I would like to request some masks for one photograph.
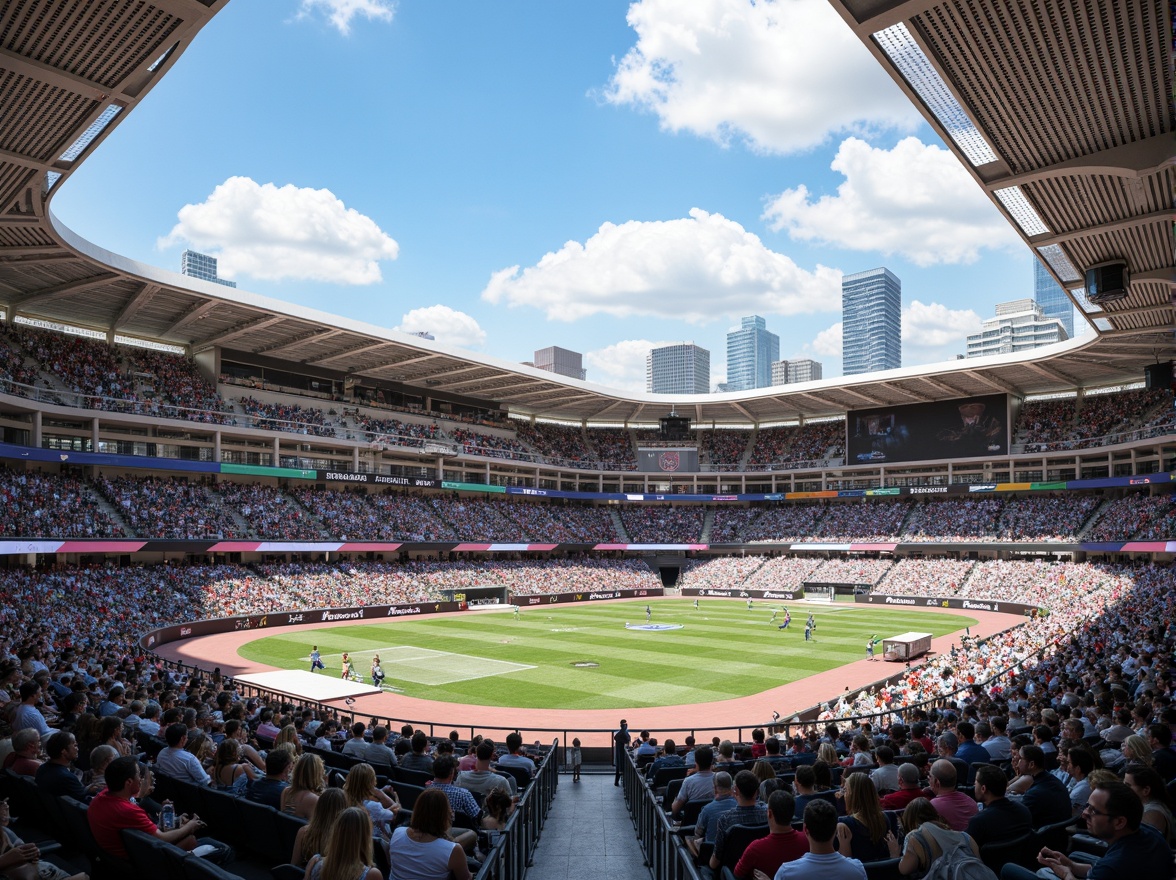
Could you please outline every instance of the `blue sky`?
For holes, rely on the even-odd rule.
[[[549,344],[584,352],[590,381],[641,389],[649,344],[689,339],[712,351],[712,384],[725,376],[725,334],[744,314],[761,314],[781,337],[781,356],[811,356],[825,363],[825,377],[839,375],[840,274],[885,265],[903,280],[904,366],[952,358],[999,301],[1032,295],[1032,256],[962,168],[824,0],[718,0],[563,3],[318,0],[254,3],[236,0],[215,17],[166,77],[55,195],[53,209],[65,223],[98,245],[174,271],[185,246],[219,256],[222,274],[247,290],[400,329],[432,331],[437,339],[519,362]]]

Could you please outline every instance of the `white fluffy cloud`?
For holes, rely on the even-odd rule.
[[[823,330],[818,333],[811,344],[811,349],[814,353],[826,357],[840,359],[842,355],[843,323],[839,321],[830,327]]]
[[[980,316],[972,309],[956,310],[939,303],[925,303],[914,299],[903,311],[902,326],[903,364],[908,365],[946,361],[966,352],[966,335],[978,332],[982,323]]]
[[[675,132],[687,131],[725,143],[734,136],[744,138],[754,149],[765,152],[790,152],[811,148],[836,132],[863,132],[880,129],[914,130],[920,116],[826,0],[640,0],[631,4],[626,19],[637,35],[637,42],[620,61],[604,92],[605,99],[615,104],[633,106],[655,112],[663,129]]]
[[[763,216],[775,230],[786,230],[793,239],[823,242],[853,250],[900,254],[920,266],[974,262],[983,248],[1023,248],[1023,243],[950,151],[907,137],[890,150],[876,148],[856,138],[845,139],[830,166],[845,177],[836,194],[812,198],[804,185],[787,190],[770,200]]]
[[[584,358],[589,381],[620,390],[642,392],[646,391],[646,357],[650,349],[667,345],[672,342],[639,339],[621,341],[603,348],[586,352]]]
[[[183,243],[218,257],[218,274],[231,279],[243,274],[266,281],[303,279],[359,285],[381,281],[380,261],[397,259],[399,245],[370,218],[349,207],[327,189],[302,188],[291,185],[259,184],[247,177],[230,177],[199,204],[186,204],[178,213],[178,223],[159,242],[160,248]]]
[[[767,248],[758,237],[730,219],[695,208],[685,218],[666,221],[629,221],[621,224],[605,223],[584,244],[570,240],[559,251],[547,253],[534,267],[513,266],[494,273],[481,296],[490,303],[538,307],[551,319],[571,321],[600,313],[618,317],[655,316],[703,323],[727,316],[767,313],[785,315],[840,309],[840,271],[820,266],[813,272],[800,269],[790,258]]]
[[[433,306],[414,309],[404,314],[398,327],[394,329],[411,333],[430,332],[438,341],[466,348],[479,348],[485,343],[487,335],[475,318],[463,312],[439,304]]]
[[[361,17],[373,22],[377,21],[390,22],[394,15],[394,4],[388,0],[301,0],[297,17],[304,18],[322,15],[344,36],[349,36],[353,19]]]

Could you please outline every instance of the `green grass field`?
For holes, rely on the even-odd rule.
[[[843,606],[790,606],[793,619],[788,631],[768,622],[775,604],[757,603],[751,612],[742,601],[703,599],[697,612],[689,599],[652,601],[652,624],[682,624],[682,629],[654,632],[626,629],[625,624],[645,624],[645,601],[602,604],[531,606],[516,620],[510,611],[401,620],[394,623],[350,625],[260,639],[240,649],[245,658],[281,668],[308,669],[312,639],[319,647],[329,675],[339,676],[341,652],[348,651],[366,682],[373,653],[380,653],[388,684],[413,697],[463,703],[526,708],[593,709],[671,705],[729,699],[753,694],[864,658],[866,640],[876,632],[882,639],[910,631],[947,635],[977,621],[959,614]],[[804,620],[811,609],[817,622],[816,642],[803,641]]]

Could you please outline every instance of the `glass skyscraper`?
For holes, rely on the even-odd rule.
[[[1047,318],[1058,318],[1067,332],[1067,338],[1074,338],[1074,324],[1073,305],[1065,291],[1050,274],[1039,259],[1034,259],[1034,300]]]
[[[727,378],[725,391],[742,391],[771,386],[772,382],[772,363],[779,359],[779,336],[766,330],[766,321],[760,316],[742,317],[741,327],[727,333]]]
[[[710,352],[692,343],[683,343],[652,349],[647,356],[646,364],[647,380],[647,391],[655,393],[676,394],[705,394],[709,392],[710,374]]]
[[[182,255],[181,264],[181,274],[188,276],[234,288],[237,286],[235,282],[219,278],[217,272],[218,262],[216,258],[205,254],[189,250],[185,250]]]
[[[886,268],[877,268],[843,276],[842,287],[843,309],[843,374],[850,375],[897,368],[901,366],[901,280]]]

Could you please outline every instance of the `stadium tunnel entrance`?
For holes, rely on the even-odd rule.
[[[680,577],[685,561],[685,553],[681,551],[675,552],[658,552],[647,555],[645,562],[652,571],[659,576],[664,588],[672,588],[676,586]]]

